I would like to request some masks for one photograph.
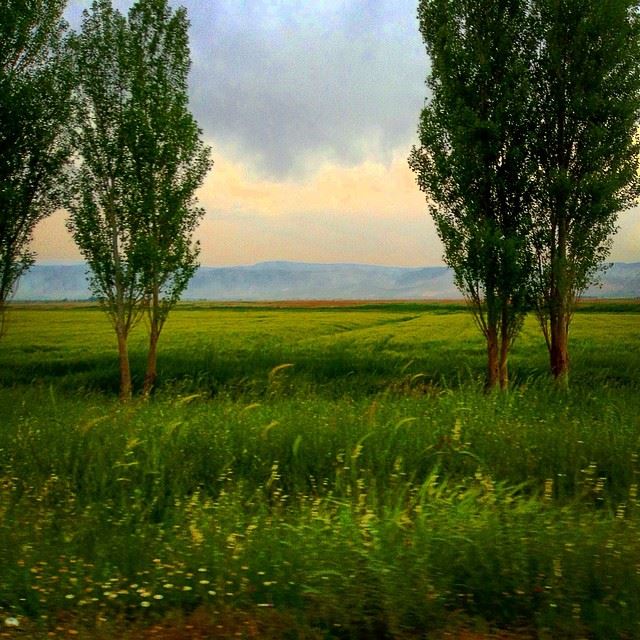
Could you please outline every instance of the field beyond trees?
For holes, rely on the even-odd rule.
[[[315,308],[181,304],[171,313],[161,339],[156,392],[148,401],[118,402],[119,375],[113,330],[98,306],[13,305],[0,354],[0,637],[352,639],[522,638],[611,640],[640,638],[640,304],[636,302],[583,303],[573,320],[571,388],[561,391],[549,380],[547,347],[533,318],[528,319],[511,357],[511,387],[507,392],[483,393],[486,361],[484,340],[461,304],[403,303]],[[148,334],[142,325],[130,337],[134,392],[141,392]]]

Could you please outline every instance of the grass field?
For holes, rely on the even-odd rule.
[[[640,636],[640,304],[630,303],[586,304],[575,317],[571,336],[572,380],[569,391],[559,391],[548,381],[546,349],[533,318],[528,322],[511,358],[512,388],[508,393],[483,394],[484,344],[469,315],[457,304],[354,305],[330,308],[182,305],[171,315],[161,340],[158,389],[151,401],[119,405],[115,337],[98,307],[31,305],[12,309],[8,334],[0,343],[0,622],[0,637],[362,639],[477,638],[500,628],[515,638],[628,640]],[[144,371],[145,331],[141,325],[130,339],[134,383],[140,388]]]

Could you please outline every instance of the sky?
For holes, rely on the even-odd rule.
[[[442,248],[406,159],[416,141],[418,116],[425,99],[428,62],[418,31],[415,0],[182,0],[191,21],[190,40],[193,64],[190,79],[190,106],[211,148],[214,166],[197,195],[206,213],[197,233],[203,265],[249,264],[267,260],[364,263],[403,266],[442,265]],[[42,222],[36,230],[33,247],[41,262],[74,262],[82,259],[65,227],[66,214],[62,210]],[[615,261],[640,261],[640,209],[622,213],[611,257]],[[70,0],[66,17],[76,27],[86,0]],[[117,0],[113,3],[125,12],[132,2]]]

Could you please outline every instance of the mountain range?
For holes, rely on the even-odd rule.
[[[182,299],[191,300],[236,301],[318,300],[454,299],[461,297],[454,285],[451,271],[445,267],[410,268],[355,264],[323,264],[276,261],[244,266],[218,267],[201,267],[191,281]],[[86,300],[91,298],[84,264],[59,265],[37,264],[21,278],[14,300],[19,301],[37,301]],[[640,263],[613,263],[602,276],[602,286],[590,288],[585,294],[590,297],[621,298],[640,297]]]

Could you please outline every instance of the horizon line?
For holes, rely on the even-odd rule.
[[[423,264],[419,266],[361,262],[340,261],[334,262],[292,260],[282,259],[274,259],[272,260],[262,260],[250,263],[218,264],[200,264],[197,268],[225,269],[223,268],[242,268],[253,267],[261,265],[271,265],[275,264],[292,265],[327,266],[379,267],[377,268],[403,269],[423,269],[427,268],[431,269],[435,268],[448,269],[452,268],[444,264],[436,265]],[[77,266],[86,265],[86,261],[70,261],[66,260],[58,261],[36,261],[29,269],[40,266],[42,267],[59,266]],[[606,265],[620,264],[625,265],[631,265],[640,264],[640,255],[637,260],[629,261],[611,260],[604,263]]]

